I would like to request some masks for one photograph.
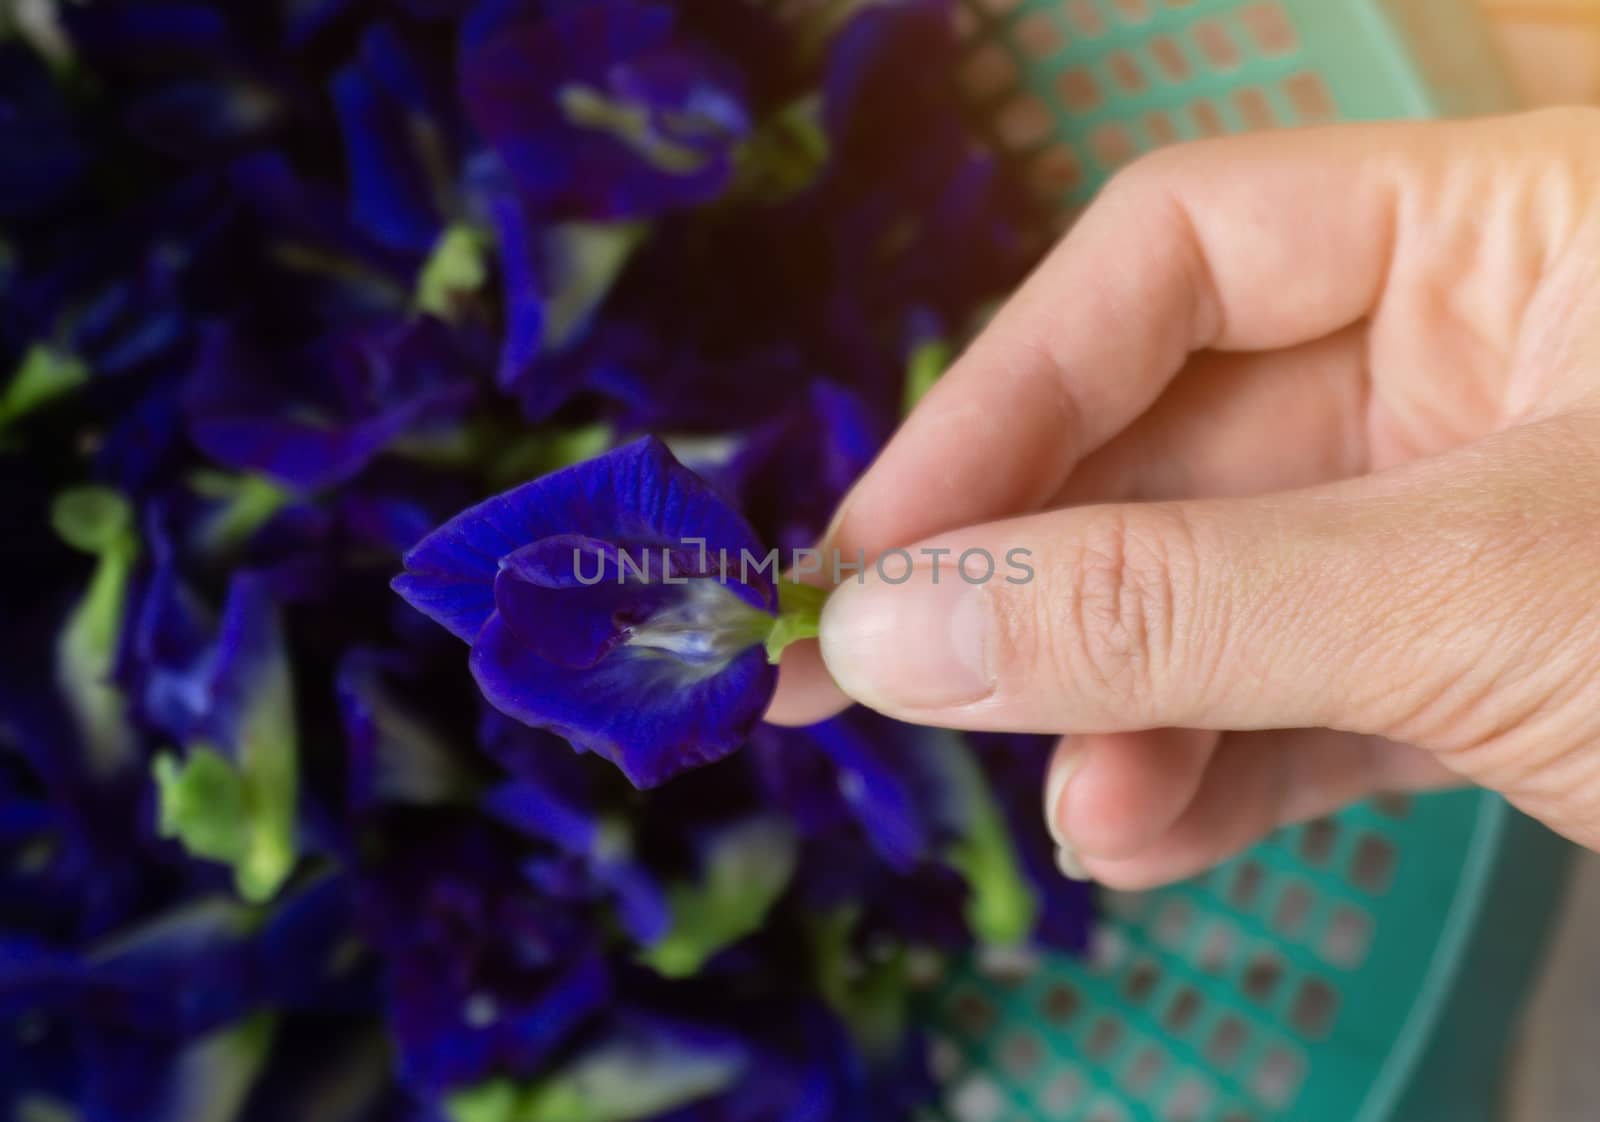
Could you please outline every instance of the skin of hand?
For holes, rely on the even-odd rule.
[[[909,418],[845,501],[824,548],[869,558],[861,583],[847,572],[825,608],[819,640],[787,655],[769,719],[794,725],[824,719],[851,698],[903,720],[944,727],[1064,733],[1046,787],[1046,816],[1063,850],[1062,869],[1130,890],[1193,875],[1282,825],[1326,813],[1365,794],[1473,782],[1493,789],[1575,841],[1600,848],[1600,110],[1568,109],[1477,122],[1354,126],[1223,139],[1159,151],[1121,173]],[[974,547],[1003,560],[1011,549],[1031,550],[1032,581],[956,579],[953,562]],[[917,566],[904,584],[880,580],[870,559],[908,546]],[[936,583],[924,547],[949,550]]]

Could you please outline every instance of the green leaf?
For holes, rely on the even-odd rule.
[[[850,905],[814,921],[811,932],[818,991],[850,1030],[858,1045],[873,1055],[883,1055],[893,1051],[903,1041],[910,1005],[909,953],[901,946],[883,960],[865,963],[855,951],[851,938],[860,913],[858,908]]]
[[[459,317],[462,296],[479,292],[489,281],[488,254],[492,239],[475,225],[457,223],[443,231],[419,273],[415,301],[418,309],[448,322],[455,322]]]
[[[771,205],[788,199],[814,184],[832,154],[822,116],[821,95],[811,94],[786,104],[762,122],[756,130],[742,142],[736,153],[736,182],[734,194]]]
[[[792,878],[797,858],[797,843],[791,826],[778,818],[756,818],[724,831],[710,845],[699,883],[670,885],[667,894],[672,923],[665,937],[641,954],[642,961],[670,979],[693,976],[716,953],[758,930]]]
[[[453,1122],[519,1122],[522,1096],[517,1086],[508,1079],[492,1079],[468,1089],[451,1094],[446,1101],[446,1113]]]
[[[491,478],[508,484],[537,478],[556,470],[592,459],[610,449],[616,437],[608,424],[601,422],[579,427],[545,429],[521,437],[500,452],[490,469]]]
[[[552,227],[545,236],[551,296],[543,329],[542,348],[547,352],[560,351],[578,337],[615,285],[636,249],[642,245],[650,229],[644,222],[585,223],[572,222]]]
[[[171,1117],[186,1122],[232,1122],[239,1117],[267,1058],[277,1024],[272,1014],[260,1013],[197,1040],[184,1049],[171,1081],[172,1095]]]
[[[129,582],[139,549],[131,507],[118,493],[104,488],[86,487],[58,494],[51,511],[52,528],[71,546],[99,557],[85,594],[69,616],[57,640],[55,655],[56,677],[80,735],[91,771],[98,776],[110,775],[133,759],[135,744],[121,692],[113,683],[113,665],[126,607]]]
[[[954,350],[946,341],[936,339],[923,342],[911,352],[907,366],[902,408],[904,414],[909,414],[949,367],[954,357]]]
[[[178,839],[192,854],[232,866],[236,889],[244,900],[261,903],[273,897],[292,871],[296,860],[297,746],[292,685],[286,656],[279,641],[275,653],[256,673],[231,759],[207,745],[192,745],[182,763],[167,754],[157,758],[152,769],[158,790],[161,835]]]
[[[1015,945],[1027,939],[1036,921],[1039,904],[1022,868],[1009,826],[982,770],[964,739],[954,732],[934,737],[930,749],[938,752],[952,786],[960,795],[961,837],[947,850],[946,859],[963,877],[970,890],[965,914],[970,928],[981,943],[997,946]]]
[[[246,821],[247,803],[244,779],[228,760],[209,748],[197,748],[182,762],[169,752],[157,755],[151,769],[158,792],[159,819],[158,831],[162,837],[177,838],[191,855],[232,865],[242,860],[249,847],[249,828]]]
[[[70,392],[89,380],[90,369],[81,359],[44,344],[34,344],[24,356],[12,379],[0,396],[0,430],[29,413]]]
[[[776,665],[781,659],[783,651],[794,642],[818,637],[821,613],[829,594],[827,589],[798,583],[785,578],[779,585],[779,614],[773,621],[764,643],[769,663]]]
[[[732,1050],[689,1050],[667,1037],[630,1037],[611,1041],[584,1053],[554,1075],[522,1088],[505,1079],[491,1080],[450,1097],[445,1107],[452,1122],[628,1122],[657,1117],[727,1089],[743,1069],[743,1056]]]
[[[52,528],[67,544],[85,553],[102,555],[125,544],[132,529],[134,521],[132,509],[125,499],[114,490],[100,487],[84,487],[66,491],[56,496],[51,509]]]
[[[219,502],[219,508],[207,517],[200,537],[203,550],[213,555],[229,553],[237,549],[289,503],[291,496],[289,492],[265,477],[253,475],[234,475],[222,472],[202,470],[190,476],[190,485],[196,493]]]

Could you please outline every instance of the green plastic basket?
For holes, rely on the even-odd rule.
[[[1568,847],[1494,796],[1467,791],[1416,799],[1388,799],[1284,832],[1200,880],[1147,895],[1107,895],[1105,916],[1087,961],[1047,958],[973,964],[944,982],[933,999],[934,1058],[947,1118],[960,1122],[1480,1122],[1493,1118],[1503,1047],[1559,893]],[[1471,3],[1440,0],[962,0],[961,26],[968,43],[960,80],[989,117],[1001,149],[1024,161],[1034,185],[1070,215],[1112,171],[1141,151],[1171,141],[1249,129],[1333,120],[1433,116],[1505,109],[1513,100]]]

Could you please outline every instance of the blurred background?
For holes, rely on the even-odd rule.
[[[1509,1118],[1515,1122],[1589,1122],[1600,1117],[1600,1066],[1593,1061],[1600,1044],[1600,857],[1589,856],[1579,865],[1560,932],[1525,1020],[1512,1086]],[[1480,0],[1524,101],[1529,105],[1600,104],[1600,0]]]
[[[1577,103],[1600,104],[1600,0],[1479,0],[1489,18],[1499,45],[1511,64],[1521,95],[1530,106]]]

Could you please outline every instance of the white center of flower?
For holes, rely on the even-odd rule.
[[[686,662],[722,666],[748,648],[762,642],[771,624],[771,617],[748,604],[727,587],[712,579],[696,579],[683,586],[683,598],[630,629],[627,641],[628,646],[657,650]]]

